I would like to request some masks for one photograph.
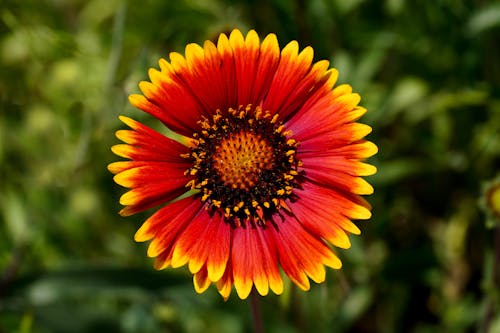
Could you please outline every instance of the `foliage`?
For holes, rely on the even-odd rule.
[[[362,96],[369,111],[364,120],[375,128],[369,139],[379,144],[380,152],[373,160],[380,172],[371,178],[377,193],[369,198],[375,215],[371,221],[359,223],[363,233],[348,251],[338,251],[345,268],[328,272],[327,282],[304,294],[293,289],[285,295],[262,298],[264,322],[268,332],[441,332],[500,331],[500,231],[485,227],[486,213],[479,206],[484,184],[498,175],[500,162],[500,42],[500,5],[486,1],[320,0],[192,0],[166,1],[2,0],[0,7],[0,332],[242,332],[251,330],[250,307],[234,296],[224,303],[213,289],[200,296],[194,293],[188,273],[181,270],[153,271],[151,260],[145,257],[145,245],[132,242],[132,235],[144,217],[122,220],[117,200],[123,190],[114,185],[105,166],[115,159],[108,148],[117,142],[112,133],[121,126],[116,116],[125,113],[148,123],[150,119],[129,107],[126,95],[138,91],[137,83],[146,77],[147,69],[171,51],[182,51],[187,42],[202,42],[237,27],[244,31],[254,27],[261,35],[276,32],[282,45],[293,39],[315,48],[317,59],[329,59],[340,71],[340,81],[351,84]]]

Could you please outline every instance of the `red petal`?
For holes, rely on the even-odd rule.
[[[294,138],[301,143],[299,149],[300,153],[305,153],[335,149],[352,143],[356,143],[371,132],[371,127],[367,125],[358,123],[347,123],[336,128],[327,133],[318,133],[314,135],[311,134],[307,140],[302,140],[298,137],[294,135]]]
[[[120,211],[121,216],[128,216],[165,203],[174,199],[186,192],[182,181],[176,180],[168,180],[161,183],[144,186],[132,189],[121,196],[120,203],[127,206]]]
[[[208,243],[210,249],[207,260],[207,267],[209,279],[214,282],[220,280],[226,270],[226,266],[230,256],[231,246],[231,229],[229,225],[223,221],[222,217],[217,217],[216,213],[213,223],[218,226],[215,234],[211,240],[211,247]]]
[[[192,164],[188,163],[182,164],[177,163],[152,161],[144,160],[137,161],[122,161],[114,162],[108,165],[108,170],[115,174],[118,174],[124,171],[132,169],[148,167],[156,170],[163,169],[173,170],[175,172],[182,171],[182,176],[184,176],[184,171]],[[186,183],[189,181],[190,177],[186,176]]]
[[[259,247],[260,254],[258,257],[260,260],[260,265],[262,265],[264,274],[260,274],[260,276],[255,275],[254,280],[255,286],[258,292],[262,295],[267,294],[267,283],[272,291],[278,295],[283,292],[283,282],[279,272],[276,245],[274,244],[273,239],[266,231],[266,229],[260,227],[253,230],[253,236],[257,239],[255,240]]]
[[[166,126],[170,129],[185,136],[191,136],[196,130],[196,121],[199,117],[198,114],[193,114],[192,110],[198,110],[194,105],[189,108],[189,104],[186,97],[182,93],[182,89],[177,86],[171,86],[168,93],[168,97],[159,98],[158,96],[165,94],[160,88],[147,85],[147,83],[140,83],[140,87],[145,95],[133,94],[129,96],[129,102],[134,106],[150,114],[161,121]],[[174,103],[175,101],[184,107],[176,108],[172,108],[172,106],[167,104],[166,99]],[[149,96],[153,99],[151,101],[145,96]]]
[[[193,281],[194,287],[197,293],[202,293],[210,286],[211,282],[208,277],[206,266],[205,266],[197,272],[193,277]]]
[[[293,203],[287,203],[302,226],[318,239],[322,238],[334,245],[341,248],[350,248],[350,242],[348,237],[343,228],[346,218],[338,212],[321,203],[319,203],[314,200],[307,200],[306,198],[302,198]],[[347,221],[351,224],[353,222]]]
[[[254,78],[251,98],[252,104],[258,105],[262,106],[262,102],[269,92],[269,88],[273,80],[280,58],[280,50],[276,35],[270,34],[265,37],[260,46],[260,52],[258,62],[258,66],[255,78]]]
[[[196,197],[189,197],[174,202],[158,210],[144,222],[140,229],[135,233],[135,241],[144,241],[154,238],[149,246],[148,251],[148,256],[153,257],[157,256],[163,252],[172,244],[174,244],[177,237],[186,227],[197,213],[201,210],[202,204]]]
[[[305,290],[309,289],[309,283],[306,274],[314,281],[318,283],[323,282],[325,275],[324,264],[334,268],[341,268],[341,262],[326,245],[322,240],[314,237],[308,232],[293,218],[289,218],[283,223],[279,224],[278,231],[271,228],[271,234],[274,236],[278,251],[280,263],[287,275],[301,288]]]
[[[368,195],[373,193],[374,189],[367,181],[360,177],[351,175],[335,170],[313,165],[307,167],[304,165],[305,174],[308,179],[323,186],[328,187],[342,191],[348,192],[361,195]]]
[[[225,112],[225,106],[230,107],[236,107],[237,101],[237,91],[238,83],[236,80],[236,75],[234,67],[234,58],[233,51],[230,45],[229,40],[225,34],[220,34],[217,44],[217,48],[221,62],[221,79],[225,85],[226,97],[225,104],[221,104],[219,107],[222,112]]]
[[[328,133],[335,130],[343,124],[350,123],[360,118],[367,110],[356,105],[359,103],[360,97],[358,94],[349,94],[334,98],[332,92],[321,88],[317,93],[309,99],[309,100],[296,115],[296,116],[287,123],[288,128],[294,133],[294,137],[301,142],[320,135]]]
[[[255,246],[249,233],[251,226],[239,227],[233,230],[232,257],[234,285],[239,297],[243,299],[247,298],[251,290],[253,282],[253,271],[256,267],[254,258],[259,255],[260,255],[253,246]]]
[[[189,251],[188,256],[190,257],[189,262],[189,270],[193,273],[197,272],[206,263],[207,269],[210,268],[210,281],[218,281],[224,273],[229,256],[230,248],[230,225],[223,220],[218,214],[214,214],[206,225],[205,230],[197,235],[197,241]]]
[[[196,245],[199,241],[199,238],[204,232],[210,222],[211,218],[206,210],[200,210],[199,212],[182,232],[179,236],[176,243],[173,254],[171,265],[175,268],[182,266],[189,262],[191,260],[200,260],[204,261],[204,258],[198,257],[195,251]],[[206,253],[202,253],[202,256],[206,256]]]
[[[234,57],[234,68],[236,76],[237,86],[237,101],[238,105],[245,105],[255,103],[250,98],[254,81],[259,53],[259,42],[258,37],[255,31],[249,32],[246,43],[243,36],[239,30],[233,30],[229,38],[229,42],[233,51]]]
[[[313,53],[312,49],[309,47],[302,52],[299,61],[299,47],[297,41],[292,41],[283,48],[277,69],[275,74],[266,99],[262,108],[275,112],[281,111],[281,107],[285,101],[286,102],[289,95],[299,83],[309,70],[312,61]]]
[[[247,297],[251,289],[253,283],[257,291],[262,295],[267,295],[270,287],[275,293],[280,294],[283,290],[283,283],[279,273],[276,249],[272,238],[269,237],[267,230],[262,227],[252,227],[250,224],[245,227],[240,227],[233,230],[233,243],[232,256],[234,285],[239,297],[243,299]]]
[[[120,204],[128,206],[121,211],[121,215],[130,215],[169,201],[177,197],[186,192],[185,185],[189,179],[184,176],[182,169],[176,169],[171,167],[170,163],[155,163],[157,164],[143,166],[126,170],[121,172],[114,176],[114,180],[118,184],[132,189],[124,194],[120,199]]]
[[[354,176],[368,176],[376,173],[376,167],[353,159],[348,159],[342,156],[334,154],[319,156],[315,156],[312,154],[302,155],[304,154],[298,154],[298,158],[303,162],[305,167],[312,169],[321,168],[328,172],[338,172],[348,174]]]
[[[180,167],[176,164],[170,163],[157,163],[148,163],[142,166],[131,168],[121,172],[114,176],[114,180],[118,184],[128,188],[135,188],[143,186],[154,185],[164,182],[170,183],[171,182],[178,182],[183,187],[189,181],[188,177],[184,175],[184,168]]]
[[[227,265],[226,271],[225,272],[221,279],[216,282],[216,286],[218,290],[218,291],[223,297],[226,301],[229,296],[230,295],[233,283],[233,277],[232,279],[233,273],[231,259],[230,259]]]
[[[161,161],[178,163],[184,168],[188,165],[187,160],[180,157],[180,155],[189,152],[189,148],[163,135],[136,121],[122,116],[119,118],[133,130],[121,130],[116,132],[119,139],[129,144],[124,144],[116,145],[112,147],[113,152],[119,156],[138,161]]]
[[[367,219],[371,217],[370,206],[365,200],[358,196],[353,194],[337,191],[331,188],[327,188],[317,184],[307,181],[302,184],[302,189],[297,189],[293,192],[300,198],[297,200],[311,201],[315,201],[331,209],[335,209],[338,213],[353,219]]]

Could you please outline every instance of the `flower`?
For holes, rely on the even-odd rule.
[[[486,221],[486,225],[488,228],[492,228],[500,226],[500,175],[497,175],[495,178],[483,184],[482,189],[483,193],[479,200],[479,205],[485,213]]]
[[[129,160],[112,163],[108,166],[116,183],[130,189],[119,200],[125,207],[120,213],[125,216],[163,205],[146,220],[134,236],[136,241],[151,241],[147,256],[156,257],[155,265],[157,269],[187,265],[193,276],[195,290],[200,294],[213,283],[224,298],[229,297],[233,286],[240,298],[245,299],[254,287],[260,295],[283,293],[283,273],[304,291],[310,288],[309,278],[318,284],[325,280],[325,265],[338,270],[342,263],[329,246],[350,248],[348,233],[359,234],[361,230],[350,220],[371,218],[370,206],[360,195],[372,194],[374,188],[361,177],[374,174],[377,168],[362,161],[378,152],[374,143],[362,139],[372,130],[369,126],[356,122],[367,110],[358,105],[360,98],[349,85],[334,86],[339,73],[324,60],[313,63],[313,48],[307,47],[300,52],[297,41],[293,41],[280,50],[275,34],[269,34],[261,41],[253,29],[245,36],[237,29],[228,36],[221,34],[216,44],[206,40],[203,46],[192,44],[186,45],[185,56],[170,52],[170,62],[161,58],[159,62],[160,70],[149,69],[150,82],[139,82],[142,93],[129,96],[131,104],[158,119],[169,129],[178,134],[175,140],[127,117],[119,117],[131,129],[117,131],[116,136],[125,143],[113,146],[113,153]]]

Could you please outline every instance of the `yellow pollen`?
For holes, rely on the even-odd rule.
[[[272,169],[274,160],[274,151],[267,141],[257,134],[246,131],[232,134],[220,142],[216,148],[213,157],[213,164],[221,179],[227,186],[237,189],[249,190],[256,182],[261,171]]]
[[[185,186],[197,192],[202,202],[206,203],[205,207],[213,212],[218,211],[228,223],[235,227],[248,223],[264,226],[269,218],[283,207],[287,208],[284,200],[291,198],[296,184],[300,181],[298,168],[302,163],[297,157],[298,142],[291,137],[292,132],[284,127],[277,114],[273,114],[269,111],[263,111],[261,107],[245,106],[241,105],[236,108],[230,108],[226,111],[216,110],[211,119],[203,117],[199,120],[200,130],[193,134],[192,145],[190,154],[182,154],[182,158],[190,158],[193,165],[183,174],[194,177]]]

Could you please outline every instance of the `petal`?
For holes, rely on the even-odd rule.
[[[298,112],[296,117],[287,124],[294,134],[294,137],[301,142],[335,131],[343,125],[351,123],[361,117],[366,111],[366,109],[358,106],[360,98],[358,94],[343,95],[335,99],[331,93],[324,95],[317,99],[312,99]],[[328,119],[327,123],[324,119]]]
[[[237,84],[237,104],[240,105],[256,104],[256,101],[252,99],[252,93],[258,66],[259,52],[259,39],[257,33],[252,30],[248,33],[245,40],[243,36],[239,30],[233,30],[229,38],[229,42],[234,54],[234,62]]]
[[[225,34],[221,34],[218,39],[217,44],[217,48],[222,66],[221,71],[221,80],[225,83],[226,99],[226,104],[221,105],[220,110],[224,112],[227,110],[222,106],[233,107],[237,107],[237,92],[238,82],[236,81],[236,77],[233,51],[228,38]]]
[[[181,154],[189,153],[189,148],[134,120],[120,115],[121,120],[133,130],[120,130],[116,133],[118,138],[127,143],[113,146],[112,150],[116,155],[138,161],[165,161],[178,163],[184,168],[189,165],[186,159],[181,158]],[[116,170],[116,165],[111,167],[110,171]]]
[[[120,162],[116,162],[110,163],[107,167],[108,169],[111,173],[116,174],[126,170],[143,166],[146,166],[153,162],[145,161],[118,161]]]
[[[233,238],[231,255],[231,261],[233,265],[233,271],[234,285],[238,295],[242,299],[246,299],[251,291],[252,285],[253,270],[256,266],[254,260],[256,256],[260,255],[253,246],[253,244],[250,234],[249,236],[250,226],[240,227],[233,230]]]
[[[208,276],[210,280],[214,282],[220,280],[226,270],[227,263],[229,259],[230,255],[231,237],[231,229],[229,225],[223,221],[221,216],[217,221],[217,217],[213,216],[216,220],[215,222],[218,226],[216,233],[213,237],[212,244],[217,246],[211,246],[208,255],[207,261],[207,265]]]
[[[279,63],[280,55],[280,51],[277,38],[275,34],[268,34],[261,43],[257,71],[252,86],[252,95],[251,99],[255,105],[262,106],[262,101],[268,94],[270,85],[273,81]],[[252,39],[251,34],[249,33],[246,39]]]
[[[334,154],[321,156],[321,157],[311,154],[307,154],[306,156],[299,154],[298,156],[303,162],[306,167],[312,169],[320,168],[330,172],[338,172],[348,174],[354,176],[367,176],[375,174],[377,170],[375,166],[352,159],[347,159],[342,156],[337,156]]]
[[[331,151],[325,150],[320,156],[316,156],[310,152],[307,154],[297,154],[303,163],[303,169],[306,175],[310,180],[345,191],[363,195],[373,193],[373,189],[371,185],[359,176],[366,176],[376,173],[376,167],[356,160],[347,159],[341,156],[336,156]]]
[[[316,125],[315,123],[308,123],[320,118],[327,119],[323,117],[325,113],[333,104],[333,99],[331,91],[332,87],[338,76],[337,70],[326,70],[328,63],[327,61],[321,61],[313,65],[311,71],[303,81],[301,85],[306,88],[302,92],[303,96],[301,99],[303,104],[295,104],[300,109],[294,114],[287,121],[287,126],[295,133],[300,133],[300,131]],[[329,122],[333,119],[330,117]]]
[[[139,242],[145,241],[153,239],[148,248],[148,257],[156,257],[166,250],[170,245],[174,244],[178,236],[187,226],[202,207],[201,203],[197,198],[189,197],[174,202],[158,210],[150,217],[146,220],[136,233],[134,239]]]
[[[277,294],[281,294],[283,290],[283,282],[279,273],[277,253],[273,238],[269,237],[267,227],[261,226],[254,226],[249,223],[246,226],[237,228],[233,232],[233,245],[232,256],[234,285],[239,297],[245,299],[250,292],[253,284],[260,295],[264,296],[268,294],[270,288]]]
[[[198,271],[193,277],[193,281],[194,287],[196,292],[200,294],[204,292],[210,286],[211,282],[209,278],[208,279],[208,275],[206,267],[204,267]]]
[[[338,191],[332,188],[327,188],[318,184],[306,181],[302,185],[302,189],[297,189],[293,192],[299,197],[299,200],[311,201],[312,200],[323,204],[327,207],[333,207],[330,209],[335,209],[338,213],[353,219],[369,219],[371,216],[370,208],[369,204],[357,195]]]
[[[274,113],[279,113],[282,119],[286,120],[288,116],[294,113],[307,99],[303,93],[311,90],[317,83],[317,79],[314,74],[312,78],[303,79],[310,71],[311,65],[313,58],[313,51],[311,47],[306,47],[299,55],[298,50],[298,42],[292,41],[283,48],[277,69],[265,100],[262,106],[264,110],[268,110]],[[320,63],[319,67],[323,66]]]
[[[115,175],[114,178],[115,182],[120,185],[129,188],[135,188],[148,185],[153,185],[164,182],[178,182],[182,188],[190,180],[184,174],[184,168],[180,167],[176,164],[164,162],[152,162],[148,163],[140,163],[145,165],[133,168],[130,168]]]
[[[154,165],[148,164],[144,166],[128,169],[119,173],[114,176],[114,181],[118,184],[132,189],[120,197],[120,204],[127,206],[119,213],[125,216],[130,215],[167,202],[177,197],[186,192],[185,186],[188,180],[184,175],[182,169],[176,169],[171,167],[170,163],[158,163]]]
[[[367,181],[362,178],[341,172],[334,169],[330,169],[319,166],[313,164],[307,167],[304,165],[303,169],[307,178],[312,181],[326,187],[331,187],[339,190],[361,195],[368,195],[374,192],[373,188]]]
[[[206,225],[205,231],[197,235],[198,239],[196,243],[190,248],[188,255],[190,257],[189,262],[189,269],[191,273],[196,273],[206,263],[206,267],[210,269],[207,273],[211,281],[216,281],[220,279],[225,271],[230,252],[230,234],[231,226],[223,220],[220,214],[214,214]]]
[[[135,188],[127,192],[120,197],[120,204],[127,206],[118,213],[123,216],[129,216],[148,209],[165,203],[172,200],[185,193],[185,189],[183,187],[181,182],[177,180],[172,180],[174,181],[165,182],[158,184],[143,186],[139,188]]]
[[[228,86],[223,77],[224,71],[231,71],[232,67],[223,62],[215,46],[211,43],[205,43],[203,48],[196,44],[189,44],[186,48],[186,60],[189,71],[181,73],[184,82],[198,102],[203,108],[208,116],[218,109],[227,109],[228,105],[226,90],[230,89],[234,90],[234,86]]]
[[[231,69],[230,63],[224,62],[221,55],[220,55],[216,45],[210,41],[206,41],[203,48],[205,53],[204,64],[200,70],[200,77],[201,75],[200,85],[203,84],[210,87],[205,94],[204,89],[201,89],[200,93],[204,96],[203,99],[209,110],[213,111],[219,109],[224,110],[231,106],[229,100],[229,98],[234,88],[229,86],[224,77],[225,73]]]
[[[318,283],[324,281],[325,275],[324,265],[337,269],[341,267],[341,262],[326,245],[322,240],[315,238],[301,226],[295,218],[288,218],[285,223],[280,223],[277,228],[270,228],[270,233],[274,238],[277,246],[279,259],[281,265],[286,273],[294,283],[304,290],[308,290],[310,286],[308,276],[314,281]]]
[[[174,131],[186,136],[190,136],[198,129],[197,122],[204,111],[190,91],[188,87],[178,78],[170,77],[166,77],[161,85],[157,86],[152,83],[145,81],[139,82],[139,87],[144,95],[144,98],[140,98],[139,95],[132,95],[128,98],[132,105],[150,114],[164,123],[169,128]]]
[[[158,255],[155,260],[154,264],[154,268],[157,270],[162,270],[167,268],[171,265],[171,261],[173,252],[174,244],[168,244]]]
[[[253,234],[256,238],[255,242],[259,245],[258,249],[260,253],[258,257],[263,268],[263,272],[254,276],[254,282],[257,290],[262,296],[267,295],[268,285],[274,293],[280,295],[283,291],[283,282],[279,272],[276,246],[273,242],[273,240],[266,231],[268,229],[259,227],[255,229]]]
[[[227,268],[224,274],[221,279],[216,282],[216,286],[218,290],[218,291],[224,299],[225,300],[227,300],[231,292],[233,283],[232,274],[233,270],[232,269],[231,259],[228,263]]]
[[[288,203],[293,213],[304,228],[318,239],[323,238],[335,246],[347,249],[351,245],[343,224],[346,219],[344,216],[334,210],[329,208],[328,204],[300,198],[302,199],[292,203],[293,202]],[[354,226],[357,229],[350,228],[346,231],[353,230],[360,231]],[[350,225],[353,223],[347,220]]]
[[[173,253],[171,265],[175,268],[183,266],[191,260],[203,260],[203,258],[196,257],[194,250],[195,246],[199,240],[199,236],[204,232],[211,218],[206,210],[200,210],[198,213],[181,233],[178,238]]]
[[[189,163],[182,164],[158,161],[146,161],[141,160],[137,161],[122,161],[110,163],[108,166],[108,170],[113,173],[117,174],[124,171],[132,169],[146,167],[150,167],[156,169],[182,170],[182,171],[187,169],[190,165]]]
[[[293,253],[297,253],[301,259],[300,261],[309,277],[318,283],[323,281],[325,277],[324,269],[323,265],[325,265],[338,270],[341,266],[341,261],[324,242],[322,239],[316,238],[304,229],[297,220],[292,218],[288,220],[285,227],[280,229],[281,234],[288,239],[288,242]]]
[[[295,139],[300,142],[300,152],[304,153],[312,151],[323,151],[333,149],[353,143],[355,143],[363,138],[371,132],[371,127],[367,125],[359,123],[346,123],[326,133],[311,134],[307,140],[303,140],[294,134]]]
[[[362,160],[370,157],[374,155],[378,152],[378,147],[370,141],[360,140],[350,144],[328,149],[329,150],[320,150],[320,149],[304,151],[299,151],[299,155],[301,159],[312,158],[328,158],[332,156],[341,157],[348,159],[355,159]]]

